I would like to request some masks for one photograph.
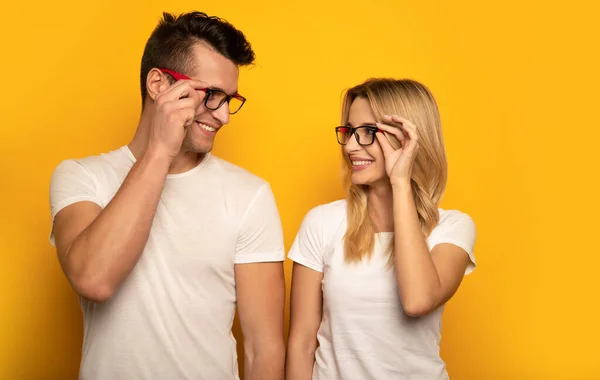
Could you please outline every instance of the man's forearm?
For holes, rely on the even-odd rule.
[[[66,254],[66,272],[78,292],[84,296],[91,294],[96,301],[102,301],[110,297],[136,264],[146,243],[169,168],[170,159],[148,150],[133,166],[117,193],[105,208],[87,228],[76,238]]]
[[[285,380],[285,345],[282,338],[280,344],[273,344],[264,349],[257,350],[257,352],[250,351],[245,354],[244,376],[245,380]]]

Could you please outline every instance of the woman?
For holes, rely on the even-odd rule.
[[[438,108],[432,94],[423,84],[410,80],[372,79],[351,89],[345,95],[342,113],[343,125],[336,128],[337,140],[342,145],[347,193],[347,198],[313,208],[306,216],[289,254],[294,263],[291,296],[291,319],[287,365],[287,380],[386,379],[435,380],[449,378],[439,352],[443,306],[457,290],[463,277],[474,269],[475,225],[468,215],[459,211],[437,208],[446,185],[447,168]]]

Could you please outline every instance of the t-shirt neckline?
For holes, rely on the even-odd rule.
[[[171,174],[167,174],[167,179],[174,179],[188,176],[196,172],[206,165],[207,162],[211,156],[211,152],[207,152],[201,162],[190,170],[181,173]],[[136,158],[133,154],[127,144],[121,147],[121,151],[134,163],[138,160]]]

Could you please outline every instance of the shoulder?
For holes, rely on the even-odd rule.
[[[53,173],[55,176],[62,173],[84,174],[90,176],[92,176],[107,167],[123,164],[128,162],[128,158],[121,148],[109,152],[80,157],[68,158],[61,160],[54,169]]]
[[[449,210],[439,209],[440,217],[438,224],[431,234],[428,239],[428,243],[431,249],[437,244],[446,243],[452,244],[461,248],[466,252],[470,260],[468,265],[465,271],[465,275],[470,273],[476,268],[476,262],[474,254],[476,239],[476,230],[475,223],[471,217],[467,214],[458,210]]]
[[[305,216],[305,220],[313,223],[317,223],[327,225],[331,225],[332,223],[345,221],[346,215],[346,200],[342,199],[318,205],[310,209]]]
[[[471,216],[466,213],[459,210],[451,210],[439,209],[440,218],[438,223],[432,232],[428,239],[433,244],[446,242],[461,246],[470,254],[472,254],[476,238],[476,226],[474,221]]]
[[[447,210],[439,208],[439,214],[440,216],[437,227],[448,227],[454,225],[461,225],[470,227],[475,228],[475,224],[471,216],[466,213],[459,210],[453,209]]]
[[[336,243],[334,239],[337,235],[338,230],[344,232],[346,217],[346,200],[339,200],[331,202],[319,205],[312,208],[307,212],[290,250],[288,257],[292,260],[319,272],[323,272],[323,267],[325,258],[332,250]]]
[[[306,213],[301,224],[300,231],[320,236],[325,239],[329,239],[333,237],[338,230],[343,231],[346,225],[346,200],[337,200],[335,201],[319,205],[312,208]]]

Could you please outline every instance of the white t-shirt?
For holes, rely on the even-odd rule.
[[[347,224],[346,200],[340,200],[312,208],[304,219],[288,256],[291,260],[322,273],[323,313],[317,336],[319,346],[315,354],[312,380],[440,380],[448,378],[445,365],[439,354],[443,305],[424,317],[414,318],[404,313],[400,302],[394,270],[387,268],[388,258],[385,251],[394,233],[378,233],[372,258],[357,264],[345,264],[344,259],[343,239]],[[473,252],[475,240],[475,225],[468,215],[455,210],[449,211],[440,209],[440,221],[427,240],[430,249],[440,243],[452,243],[465,249],[471,260],[465,274],[469,273],[476,267]]]
[[[140,380],[144,379],[195,380],[239,380],[236,346],[231,330],[236,306],[234,264],[283,261],[285,257],[282,229],[276,203],[268,182],[209,153],[198,166],[184,173],[168,175],[145,249],[135,267],[112,298],[99,305],[80,298],[84,319],[84,336],[80,374],[80,380]],[[135,161],[134,154],[126,146],[108,153],[76,160],[64,160],[54,171],[51,182],[50,201],[52,219],[64,207],[78,201],[91,201],[104,208],[119,188]],[[54,244],[52,233],[49,240]]]

